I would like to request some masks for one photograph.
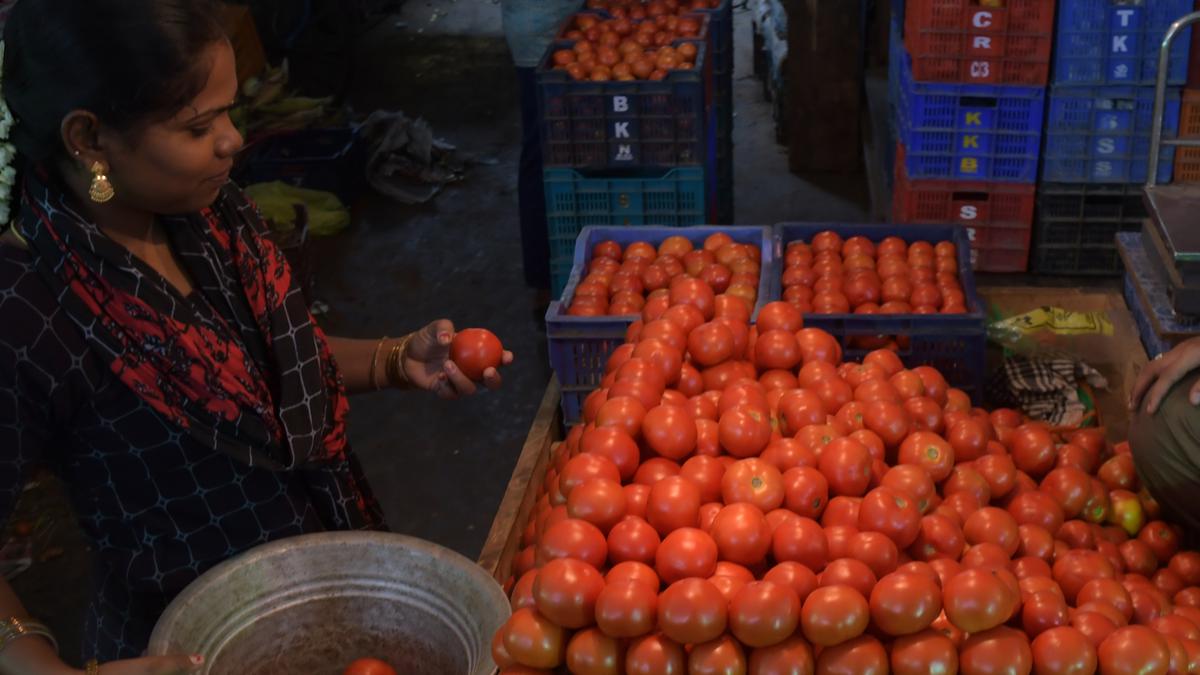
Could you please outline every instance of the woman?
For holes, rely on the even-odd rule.
[[[7,516],[34,462],[50,463],[62,477],[97,555],[94,596],[86,624],[84,655],[105,662],[88,670],[108,675],[192,672],[202,657],[140,659],[155,621],[176,593],[213,565],[266,541],[322,530],[383,528],[382,516],[346,439],[347,395],[390,387],[426,389],[446,399],[473,393],[476,387],[447,358],[453,325],[441,320],[406,338],[375,340],[327,339],[312,318],[280,252],[265,239],[261,218],[227,177],[242,140],[227,114],[238,93],[233,54],[210,0],[21,0],[12,11],[5,30],[4,97],[16,121],[10,136],[21,156],[20,212],[0,241],[0,516]],[[6,584],[0,581],[0,674],[70,673]],[[489,368],[483,384],[499,387],[499,374]]]
[[[1151,361],[1142,371],[1132,390],[1130,408],[1134,415],[1130,431],[1130,444],[1138,474],[1143,484],[1160,503],[1170,522],[1181,524],[1186,530],[1192,545],[1200,544],[1200,511],[1196,507],[1200,489],[1200,404],[1200,338],[1195,338],[1180,344],[1170,351]]]

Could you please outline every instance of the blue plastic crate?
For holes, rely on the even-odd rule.
[[[805,326],[823,329],[837,338],[842,345],[845,360],[860,360],[866,351],[850,347],[849,339],[857,337],[895,336],[908,339],[908,346],[898,354],[907,366],[929,365],[938,369],[952,386],[960,388],[979,403],[983,394],[986,374],[986,324],[983,304],[977,292],[970,259],[971,246],[966,228],[953,225],[782,223],[775,226],[776,259],[782,259],[789,242],[800,240],[809,241],[822,230],[833,230],[843,237],[864,236],[876,243],[890,236],[897,236],[909,243],[917,241],[953,241],[957,246],[960,281],[966,301],[967,313],[952,315],[919,315],[805,314]]]
[[[713,233],[722,232],[729,234],[735,242],[759,245],[762,253],[759,299],[754,315],[772,296],[773,283],[780,275],[771,229],[767,227],[705,226],[678,229],[655,227],[622,228],[618,227],[586,227],[578,236],[571,261],[570,281],[560,300],[551,303],[545,316],[550,362],[562,387],[562,405],[565,422],[569,425],[580,421],[583,403],[589,393],[600,384],[608,358],[614,350],[624,342],[626,330],[638,316],[570,317],[566,313],[595,244],[607,240],[614,240],[625,246],[636,241],[646,241],[656,245],[669,236],[683,235],[697,245]]]
[[[1124,278],[1124,297],[1127,307],[1134,319],[1139,336],[1148,357],[1152,359],[1170,350],[1171,346],[1154,333],[1149,321],[1148,308],[1144,306],[1141,299],[1138,295],[1132,275],[1127,272]]]
[[[708,218],[706,207],[706,170],[700,167],[681,167],[664,172],[638,172],[620,177],[588,175],[571,169],[544,169],[544,182],[547,225],[550,245],[552,290],[556,296],[565,287],[578,236],[585,226],[637,226],[650,225],[677,227],[704,224]]]
[[[573,42],[558,42],[550,46],[537,70],[539,128],[542,134],[543,162],[545,166],[600,169],[702,165],[706,162],[706,146],[711,98],[711,70],[707,62],[707,41],[697,41],[698,51],[694,69],[672,71],[661,81],[644,80],[595,82],[573,80],[565,70],[552,68],[551,62],[555,51],[570,47]]]
[[[899,25],[893,21],[891,36],[891,81],[900,137],[907,149],[906,170],[913,179],[951,179],[1016,182],[1034,182],[1036,176],[1043,121],[1045,89],[1036,87],[931,83],[918,83],[913,80],[910,58],[899,35]]]
[[[1193,11],[1193,0],[1059,0],[1059,8],[1052,84],[1078,86],[1119,85],[1155,85],[1161,42],[1172,22]],[[1188,28],[1176,39],[1170,52],[1168,84],[1183,85],[1187,78],[1191,28]]]
[[[1141,183],[1146,181],[1155,94],[1154,89],[1145,87],[1054,87],[1050,89],[1043,159],[1042,181],[1084,183]],[[1164,135],[1170,138],[1177,134],[1180,120],[1181,94],[1178,88],[1168,89],[1164,120]],[[1171,182],[1176,148],[1163,146],[1158,172],[1160,182]]]

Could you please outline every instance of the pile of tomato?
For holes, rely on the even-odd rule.
[[[619,16],[607,19],[595,14],[579,14],[572,18],[561,38],[574,41],[570,48],[555,50],[551,57],[553,68],[565,70],[575,80],[608,81],[663,80],[671,70],[691,70],[695,68],[700,42],[687,40],[699,37],[703,19],[700,15],[684,15],[662,13],[637,19],[629,17],[627,12],[618,11]]]
[[[610,358],[601,387],[586,399],[582,420],[555,449],[514,562],[510,589],[513,614],[493,638],[492,653],[502,673],[649,674],[952,673],[1182,673],[1200,670],[1200,553],[1180,550],[1180,532],[1159,519],[1158,506],[1140,487],[1126,444],[1110,445],[1101,429],[1058,434],[1012,410],[980,410],[931,367],[906,368],[892,351],[872,351],[859,363],[843,363],[838,341],[823,331],[804,327],[801,310],[786,301],[767,304],[752,327],[745,303],[718,303],[709,295],[674,299],[664,311],[645,314]]]
[[[623,248],[618,242],[609,240],[598,243],[593,248],[585,275],[575,289],[567,314],[573,316],[634,315],[645,313],[649,316],[659,316],[672,304],[719,303],[737,302],[752,310],[757,301],[761,269],[761,251],[757,245],[737,243],[726,233],[714,233],[699,248],[684,236],[670,236],[656,247],[645,241],[634,242]]]
[[[811,242],[793,241],[787,245],[782,277],[783,299],[797,306],[805,313],[829,314],[840,313],[875,314],[952,314],[966,312],[966,299],[959,282],[957,248],[953,242],[915,242],[910,245],[898,237],[889,237],[876,244],[866,237],[855,236],[844,239],[835,231],[825,231],[814,236]]]

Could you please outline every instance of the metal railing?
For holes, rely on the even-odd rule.
[[[1200,12],[1195,12],[1181,18],[1173,23],[1164,36],[1159,52],[1154,113],[1152,124],[1151,141],[1148,172],[1146,187],[1151,188],[1157,186],[1159,157],[1163,145],[1171,147],[1200,147],[1200,139],[1163,139],[1163,131],[1170,52],[1172,44],[1180,32],[1192,24],[1200,22]]]

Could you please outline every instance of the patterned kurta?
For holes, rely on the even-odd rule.
[[[60,474],[97,556],[93,601],[87,621],[83,654],[104,661],[141,655],[154,624],[171,599],[210,567],[257,545],[285,537],[331,529],[382,527],[382,520],[352,452],[346,451],[347,464],[276,470],[218,451],[155,410],[115,375],[111,364],[98,355],[86,330],[73,320],[34,265],[31,251],[3,240],[0,244],[0,519],[6,518],[36,463],[45,464]],[[197,281],[196,291],[168,311],[172,317],[185,317],[215,331],[233,324],[250,354],[272,350],[258,332],[228,261],[210,261],[211,251],[190,253],[175,246],[182,263]]]

